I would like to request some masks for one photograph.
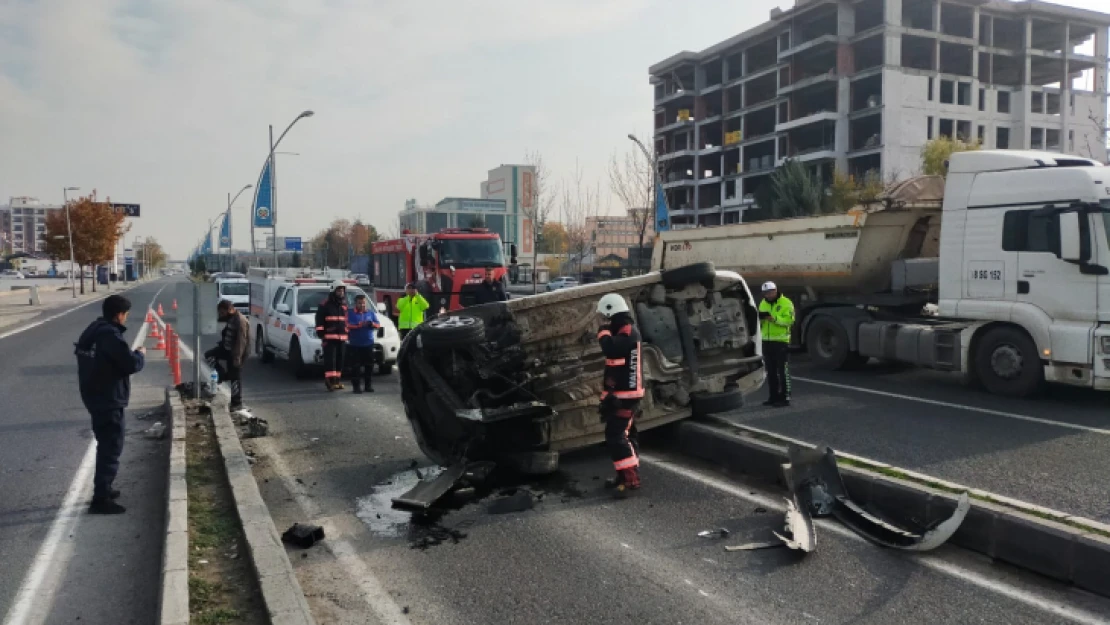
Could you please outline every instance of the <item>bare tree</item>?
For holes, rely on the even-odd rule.
[[[567,234],[568,250],[571,260],[577,264],[579,277],[581,277],[583,261],[594,245],[593,237],[597,229],[591,230],[590,222],[594,221],[596,226],[596,217],[602,213],[600,183],[589,184],[585,181],[581,165],[576,161],[574,176],[563,186],[560,207]]]
[[[523,196],[517,199],[522,213],[531,221],[530,234],[532,241],[533,265],[531,278],[533,285],[533,293],[538,292],[538,285],[536,279],[539,252],[538,243],[544,227],[556,202],[556,190],[549,180],[550,176],[540,152],[536,151],[526,152],[525,163],[533,168],[531,184],[525,184],[521,190]]]
[[[617,153],[612,154],[609,169],[610,188],[622,203],[633,223],[638,239],[638,262],[643,263],[644,243],[648,226],[654,223],[656,213],[655,176],[652,163],[638,150],[628,150],[619,158]]]

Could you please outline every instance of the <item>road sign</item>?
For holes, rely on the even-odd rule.
[[[107,205],[115,212],[122,213],[127,217],[131,217],[136,218],[140,217],[140,204],[107,203]]]
[[[284,237],[286,251],[298,251],[298,252],[302,250],[302,239],[299,237]]]

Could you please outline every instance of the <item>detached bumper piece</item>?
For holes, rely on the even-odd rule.
[[[955,511],[948,519],[920,528],[906,528],[876,513],[864,509],[849,498],[832,449],[827,447],[807,448],[792,444],[788,450],[789,464],[784,465],[784,473],[791,498],[787,500],[784,534],[774,533],[788,547],[808,553],[816,549],[816,535],[812,518],[832,516],[864,538],[881,546],[910,551],[929,551],[942,545],[957,531],[970,509],[970,502],[967,492],[959,497]]]

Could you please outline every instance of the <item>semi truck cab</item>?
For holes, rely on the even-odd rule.
[[[1039,382],[1032,368],[1023,366],[1030,359],[1040,360],[1046,381],[1110,391],[1110,169],[1092,160],[1040,152],[985,151],[954,154],[952,158],[944,196],[940,249],[939,314],[944,317],[985,322],[969,326],[961,343],[964,363],[987,360],[994,369],[1011,377],[1009,386],[1014,388]]]

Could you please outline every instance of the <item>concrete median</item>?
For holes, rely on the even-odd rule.
[[[955,508],[958,493],[967,491],[972,497],[971,510],[950,542],[1000,561],[1058,580],[1106,597],[1110,594],[1110,527],[1092,520],[1074,516],[845,454],[838,456],[845,485],[852,499],[862,506],[872,505],[879,510],[896,512],[902,518],[926,526],[939,519],[947,518]],[[787,446],[792,440],[717,419],[685,421],[673,426],[672,444],[680,453],[709,462],[725,471],[785,486],[782,465],[787,462]]]

